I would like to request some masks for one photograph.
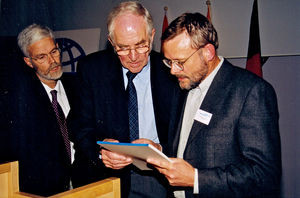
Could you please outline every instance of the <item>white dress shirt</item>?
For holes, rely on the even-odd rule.
[[[189,91],[185,107],[184,112],[179,142],[177,156],[179,158],[183,158],[184,153],[185,149],[191,129],[194,122],[194,118],[196,113],[200,107],[212,82],[215,76],[223,63],[224,59],[224,58],[220,56],[220,62],[214,70],[195,88]],[[198,194],[199,193],[198,184],[198,171],[199,170],[195,169],[194,182],[194,194]],[[173,195],[177,198],[185,198],[185,194],[184,191],[175,191]]]
[[[137,94],[138,109],[139,127],[139,138],[146,138],[151,140],[156,143],[160,143],[158,137],[156,126],[153,104],[152,95],[151,84],[150,71],[151,73],[150,66],[150,57],[148,57],[148,62],[146,66],[139,72],[133,80],[133,82],[135,86]],[[128,82],[128,80],[126,74],[129,70],[123,67],[123,73],[124,83],[125,89],[126,89]]]
[[[55,90],[57,91],[57,98],[58,102],[62,109],[64,113],[66,119],[68,115],[70,110],[70,107],[66,93],[62,83],[59,79],[54,89],[52,89],[42,82],[42,84],[44,87],[46,91],[51,102],[52,102],[52,96],[50,92],[50,91]],[[74,160],[74,156],[75,152],[73,145],[73,142],[70,142],[71,146],[71,162],[72,164]]]

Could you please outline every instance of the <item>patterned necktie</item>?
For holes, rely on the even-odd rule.
[[[134,85],[133,80],[137,74],[138,73],[131,73],[129,70],[126,74],[128,79],[128,83],[126,91],[127,92],[128,100],[128,107],[129,125],[130,137],[130,141],[132,141],[139,138],[139,131],[138,112],[138,108],[137,95],[136,90]]]
[[[71,162],[71,150],[70,141],[68,136],[68,132],[67,128],[66,121],[63,111],[57,100],[57,91],[55,90],[50,91],[50,92],[52,96],[52,106],[55,112],[58,124],[59,124],[60,130],[62,134],[64,141],[64,142],[69,159]]]

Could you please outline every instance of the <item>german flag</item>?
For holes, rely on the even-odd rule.
[[[246,69],[252,72],[261,77],[263,76],[262,73],[262,65],[261,50],[260,41],[259,26],[258,9],[257,0],[254,0],[251,18],[250,28],[250,32],[248,48],[248,53],[247,58]]]

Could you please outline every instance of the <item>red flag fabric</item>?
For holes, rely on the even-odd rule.
[[[167,9],[165,6],[165,13],[163,21],[162,31],[162,35],[167,28],[168,26],[168,20],[166,15]],[[161,50],[162,48],[162,42],[161,44]]]
[[[168,20],[166,14],[167,13],[165,13],[163,21],[162,34],[168,26]]]
[[[207,18],[211,23],[211,2],[208,0],[206,1],[207,7]]]
[[[248,48],[248,53],[247,58],[246,69],[252,72],[261,77],[263,76],[262,71],[261,50],[260,41],[259,26],[258,9],[257,0],[254,0],[251,18],[250,29],[249,41]]]

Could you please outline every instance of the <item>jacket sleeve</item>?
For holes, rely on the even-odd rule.
[[[199,169],[198,177],[199,181],[199,193],[207,197],[275,197],[279,195],[279,190],[281,174],[281,161],[280,142],[278,121],[279,117],[276,96],[275,92],[269,83],[262,83],[261,80],[254,84],[245,97],[239,116],[233,130],[236,135],[234,141],[238,141],[239,149],[241,154],[240,159],[237,163],[228,164],[224,167],[216,167],[209,169]]]
[[[90,82],[90,79],[93,72],[89,72],[92,63],[88,60],[83,59],[83,61],[79,61],[77,67],[77,74],[79,98],[78,103],[74,109],[74,118],[71,123],[73,133],[75,153],[75,159],[73,164],[74,168],[74,172],[76,172],[76,176],[73,180],[73,185],[76,187],[84,185],[104,178],[102,172],[103,164],[99,157],[100,146],[96,144],[96,125],[95,121],[94,114],[92,91],[92,86]]]

